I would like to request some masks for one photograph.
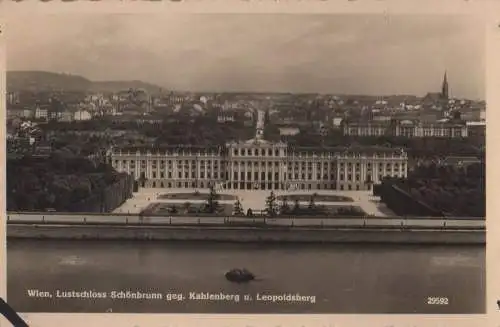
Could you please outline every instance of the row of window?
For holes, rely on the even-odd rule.
[[[288,183],[267,183],[263,182],[259,183],[245,182],[233,182],[231,183],[226,183],[222,185],[222,189],[247,190],[289,190],[290,188],[303,190],[322,189],[337,189],[337,184],[333,183],[314,184],[308,183],[299,183],[292,185]],[[154,188],[158,187],[165,188],[208,188],[211,183],[199,182],[175,182],[153,181],[150,185]],[[359,190],[364,188],[367,186],[360,183],[354,185],[352,184],[342,185],[344,184],[339,185],[339,190]]]
[[[406,128],[399,131],[394,131],[394,135],[398,136],[399,135],[403,136],[412,137],[420,135],[426,136],[447,137],[451,136],[456,137],[461,137],[463,132],[462,128],[428,128],[419,130],[415,129],[410,129]],[[383,129],[379,129],[361,128],[357,127],[348,129],[343,133],[350,135],[368,136],[372,135],[377,136],[384,135],[387,131]],[[467,134],[467,130],[465,130],[463,134]]]
[[[281,181],[280,174],[278,173],[269,173],[261,172],[260,175],[257,171],[252,174],[251,172],[234,172],[232,176],[234,181]],[[212,173],[201,173],[197,176],[194,172],[184,172],[183,175],[180,171],[177,175],[177,179],[214,179],[225,178],[225,180],[229,180],[229,173],[224,174]],[[290,180],[313,180],[313,174],[299,174],[297,173],[293,174],[289,173],[286,177]],[[355,181],[360,182],[361,180],[360,174],[355,174],[353,179],[353,174],[339,174],[339,181],[345,181],[350,182]],[[158,173],[153,171],[151,175],[153,179],[161,178],[159,179],[172,179],[174,175],[170,172],[166,173],[162,172]],[[323,174],[325,175],[315,174],[316,180],[329,180],[333,181],[337,179],[335,174]],[[396,171],[389,175],[399,176],[403,177],[405,173]],[[367,180],[372,180],[371,174],[367,174]],[[379,175],[387,175],[379,171]],[[134,175],[135,171],[131,170],[130,173]]]
[[[216,173],[220,170],[218,166],[210,167],[206,168],[202,166],[199,170],[197,167],[182,166],[184,167],[178,167],[177,171],[178,173],[185,172],[185,173],[190,172],[194,174],[198,169],[200,174],[203,174],[212,172]],[[390,164],[389,163],[384,165],[382,164],[378,165],[378,171],[381,173],[384,169],[388,171],[406,171],[406,164],[402,163],[400,166],[398,163]],[[341,173],[347,174],[350,173],[360,173],[362,168],[358,166],[354,167],[349,165],[348,167],[340,166],[339,171]],[[305,171],[310,174],[314,173],[311,166],[307,169],[298,169],[298,167],[294,167],[288,170],[291,174],[296,173],[294,174],[300,173],[304,174]],[[318,168],[317,173],[324,173],[332,170]],[[368,165],[365,170],[369,172],[373,170],[372,168],[377,168]],[[267,170],[265,171],[253,171],[255,174],[268,172]],[[173,171],[172,167],[168,167],[167,171],[170,173]],[[136,169],[135,165],[131,164],[129,168],[132,169]],[[153,166],[152,169],[154,171],[158,169],[157,167]],[[141,166],[142,170],[146,170],[146,166]],[[161,170],[165,170],[165,168],[161,168]],[[120,168],[115,166],[118,170]],[[273,170],[274,172],[277,170]]]
[[[306,159],[333,160],[346,157],[353,159],[363,157],[369,157],[376,158],[389,156],[390,157],[394,156],[395,154],[376,153],[368,155],[360,153],[352,153],[348,155],[344,153],[317,153],[319,154],[308,152],[299,152],[295,153],[289,153],[282,157],[293,161]],[[190,159],[161,159],[157,158],[147,159],[137,159],[137,154],[130,154],[135,158],[127,159],[122,159],[124,162],[129,160],[131,161],[154,162],[158,164],[165,164],[167,161],[170,165],[173,162],[183,162],[188,163],[191,161],[193,164],[197,162],[204,163],[204,162],[227,161],[231,162],[231,159],[219,155],[215,155],[210,159],[196,159],[198,160]],[[127,156],[127,154],[114,153],[112,158],[116,161],[123,156]],[[185,154],[179,156],[181,157],[195,157],[198,155],[194,154]],[[168,157],[171,155],[158,154],[154,155],[160,157]],[[278,157],[279,155],[272,156],[270,155],[266,157]],[[265,155],[255,155],[258,157],[262,157]],[[259,150],[265,151],[265,149],[261,149]],[[238,149],[233,150],[238,152]],[[140,154],[145,156],[147,154]],[[291,165],[291,162],[287,163]]]
[[[360,168],[362,164],[358,162],[354,163],[350,162],[346,163],[342,162],[337,163],[333,162],[324,162],[322,163],[315,163],[317,169],[333,167],[337,165],[342,169],[346,166],[350,168],[353,167]],[[294,161],[296,162],[287,162],[287,166],[291,168],[293,167],[297,169],[300,167],[303,169],[306,167],[313,168],[313,162],[300,161],[302,162]],[[255,161],[254,162],[234,161],[234,166],[245,166],[249,167],[253,166],[258,168],[259,162]],[[176,163],[178,168],[190,166],[194,168],[197,167],[196,161],[185,160],[183,165],[181,160]],[[272,166],[279,167],[282,162],[278,161],[263,161],[259,163],[261,167]],[[207,161],[201,160],[200,163],[201,167],[210,167],[212,166],[217,167],[219,163],[218,161]],[[127,161],[129,160],[122,160],[122,164],[125,165],[129,164],[133,165],[137,164],[135,160]],[[394,165],[397,167],[400,163],[386,163],[386,166]],[[158,166],[158,162],[152,161],[152,167],[155,168]],[[163,159],[160,164],[161,169],[165,167],[165,162]],[[168,167],[172,169],[172,161],[168,159]],[[141,160],[141,166],[146,166],[146,160]],[[114,160],[115,166],[118,166],[120,162],[119,160]],[[365,165],[370,168],[373,163],[369,162]],[[378,165],[375,162],[373,165]],[[384,163],[377,163],[382,165]],[[402,165],[406,165],[403,162]],[[222,161],[221,165],[223,165]]]
[[[280,149],[270,149],[272,148],[266,149],[241,149],[235,148],[237,149],[233,149],[233,155],[236,156],[266,156],[266,152],[268,156],[276,156],[280,156]]]

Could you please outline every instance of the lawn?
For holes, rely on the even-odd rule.
[[[278,216],[285,217],[302,217],[300,218],[312,217],[316,218],[318,217],[322,218],[339,217],[363,217],[368,215],[362,208],[358,206],[344,205],[316,205],[312,208],[310,208],[306,205],[302,205],[296,210],[294,210],[294,204],[289,204],[289,211],[281,214]]]
[[[295,201],[297,200],[301,202],[309,202],[312,196],[314,196],[314,201],[317,202],[354,202],[354,200],[350,197],[338,195],[328,194],[290,194],[284,195],[277,196],[277,200],[282,201],[285,197],[289,201]]]
[[[169,193],[163,194],[158,196],[158,199],[162,199],[185,200],[207,200],[209,195],[208,193],[193,192],[191,193]],[[228,194],[217,194],[217,200],[231,200],[236,201],[238,197],[234,195]]]
[[[149,205],[145,209],[141,211],[141,215],[154,215],[177,216],[193,215],[226,216],[231,216],[233,211],[233,204],[219,203],[218,208],[219,208],[219,212],[215,214],[211,214],[203,212],[203,209],[206,203],[191,203],[187,202],[182,204],[164,203],[153,203]]]

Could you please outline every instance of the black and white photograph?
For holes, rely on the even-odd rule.
[[[486,314],[486,198],[485,194],[486,66],[485,22],[472,15],[436,14],[272,14],[268,13],[82,14],[33,14],[9,20],[5,26],[6,62],[6,114],[7,294],[10,305],[20,312],[47,313],[323,314]]]

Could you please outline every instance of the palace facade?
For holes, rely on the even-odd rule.
[[[224,146],[207,148],[184,145],[180,146],[145,147],[120,147],[112,149],[110,156],[113,167],[118,171],[132,174],[143,187],[180,188],[207,188],[212,184],[221,189],[250,190],[286,190],[290,189],[311,190],[327,189],[340,190],[369,190],[372,184],[379,183],[382,177],[387,176],[407,177],[408,154],[401,149],[381,147],[315,148],[294,147],[285,143],[272,143],[258,138],[247,141],[229,143]]]

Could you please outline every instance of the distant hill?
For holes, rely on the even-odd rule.
[[[157,93],[162,87],[137,80],[131,81],[99,81],[97,82],[91,81],[81,76],[75,75],[38,71],[7,71],[6,77],[7,79],[7,91],[40,91],[93,92],[113,92],[125,91],[131,89],[142,89],[149,93]]]
[[[161,89],[161,87],[156,85],[136,80],[131,81],[104,81],[92,82],[91,89],[89,90],[96,92],[110,92],[114,93],[126,90],[133,89],[142,89],[149,93],[158,93]]]
[[[40,71],[7,71],[6,75],[7,85],[7,91],[11,92],[12,91],[87,91],[90,87],[92,83],[91,81],[81,76],[48,72]]]

